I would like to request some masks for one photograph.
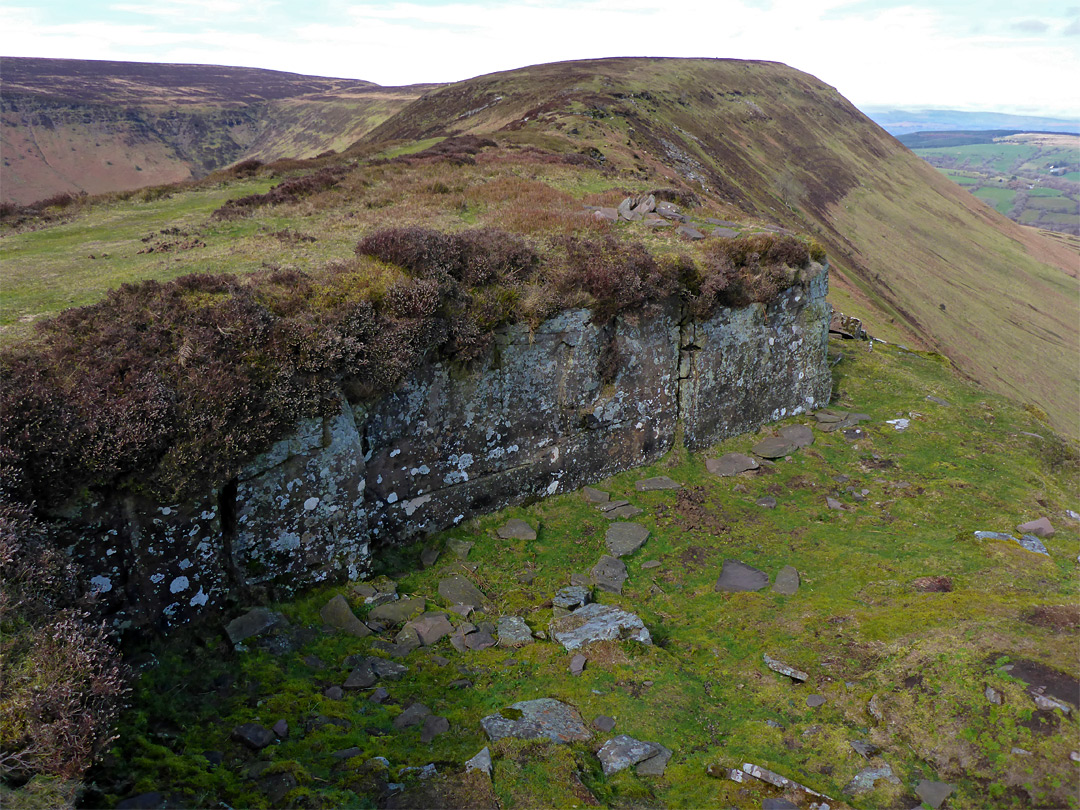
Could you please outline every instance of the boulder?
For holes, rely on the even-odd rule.
[[[706,468],[712,474],[723,477],[730,477],[751,470],[757,469],[760,465],[758,461],[749,456],[738,453],[728,453],[717,459],[706,459]]]
[[[509,737],[520,739],[547,739],[557,743],[586,742],[591,736],[578,711],[571,706],[550,698],[543,698],[515,703],[498,713],[483,718],[480,724],[493,742]]]
[[[605,742],[601,749],[597,752],[597,756],[601,763],[604,776],[610,776],[654,756],[660,752],[659,747],[652,743],[638,740],[627,735],[620,735]]]
[[[537,531],[522,519],[513,519],[497,530],[498,537],[502,539],[533,540],[537,539]]]
[[[649,536],[649,530],[639,524],[628,522],[615,522],[607,531],[605,537],[605,544],[612,556],[619,557],[633,554],[643,545]]]
[[[625,564],[616,558],[605,554],[590,571],[591,580],[596,587],[602,590],[619,594],[627,578],[627,570]]]
[[[553,640],[563,645],[569,652],[598,641],[619,640],[625,639],[639,641],[646,644],[651,644],[651,637],[640,617],[615,606],[592,603],[584,606],[565,616],[553,619],[549,627],[549,633]]]
[[[468,605],[476,609],[481,609],[487,602],[486,596],[480,591],[465,577],[461,575],[454,575],[440,580],[438,587],[438,593],[450,605]]]
[[[329,600],[320,611],[320,617],[325,624],[354,636],[361,638],[371,635],[371,631],[353,612],[346,599],[343,595],[339,594]]]
[[[727,559],[723,562],[721,574],[714,587],[715,592],[737,592],[758,591],[768,586],[770,577],[764,572],[737,560]]]
[[[275,741],[275,734],[270,730],[256,723],[244,723],[234,728],[231,734],[232,738],[242,743],[253,750],[261,750]]]
[[[272,611],[264,607],[256,607],[229,622],[226,626],[226,632],[230,641],[234,646],[249,638],[262,634],[284,623],[284,616],[278,612]]]

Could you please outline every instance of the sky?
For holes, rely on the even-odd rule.
[[[2,55],[247,66],[316,75],[364,79],[388,86],[427,82],[451,82],[487,73],[547,62],[614,56],[715,57],[779,61],[818,77],[860,107],[939,108],[1054,116],[1080,121],[1080,0],[677,0],[531,0],[507,2],[492,0],[301,0],[0,0],[0,51]]]

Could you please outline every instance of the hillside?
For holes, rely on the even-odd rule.
[[[102,193],[189,180],[242,159],[302,158],[345,147],[429,87],[385,88],[366,81],[317,77],[248,68],[52,59],[4,58],[0,100],[0,153],[3,163],[2,202],[26,204],[62,193]]]

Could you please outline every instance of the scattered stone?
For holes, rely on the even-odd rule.
[[[410,623],[401,629],[394,639],[394,644],[390,645],[385,645],[384,649],[393,657],[404,657],[413,651],[419,648],[422,644],[419,634],[416,628]],[[374,646],[380,643],[375,641]]]
[[[794,595],[797,591],[800,585],[800,577],[798,571],[795,567],[789,565],[782,568],[778,574],[772,587],[772,591],[784,595]]]
[[[590,588],[579,585],[572,585],[560,589],[555,595],[552,600],[553,606],[572,611],[576,609],[592,602],[592,592]]]
[[[726,238],[733,238],[738,235],[739,231],[725,227],[715,227],[712,232],[714,236]]]
[[[640,741],[627,735],[620,735],[605,742],[601,749],[597,752],[597,756],[601,763],[604,775],[609,776],[650,758],[660,753],[659,747],[650,742]]]
[[[724,559],[721,574],[714,587],[715,592],[735,592],[758,591],[768,586],[769,578],[766,573],[749,565],[732,559]]]
[[[1011,753],[1015,755],[1024,756],[1031,756],[1033,752],[1014,746],[1011,749]]]
[[[556,743],[583,742],[590,740],[591,734],[576,709],[550,697],[513,703],[509,709],[481,719],[481,726],[493,742],[509,737],[521,739],[548,739]]]
[[[799,806],[781,797],[768,797],[762,800],[761,806],[762,810],[799,810]]]
[[[517,578],[518,582],[525,585],[531,585],[537,576],[537,572],[531,570],[527,570],[520,573]]]
[[[601,732],[608,733],[612,731],[616,725],[616,721],[612,718],[608,716],[601,715],[595,718],[592,725]]]
[[[234,646],[249,638],[260,635],[271,630],[285,622],[285,617],[280,613],[261,607],[256,607],[229,622],[225,629],[230,641]]]
[[[344,692],[341,686],[334,685],[325,689],[323,693],[325,697],[331,700],[342,700],[344,697]]]
[[[389,691],[384,687],[379,687],[372,692],[372,693],[367,700],[376,704],[383,704],[389,697]]]
[[[360,755],[363,754],[363,749],[355,746],[344,749],[342,749],[331,752],[330,756],[336,759],[342,760],[351,759]]]
[[[590,487],[584,487],[583,492],[584,498],[587,503],[596,504],[603,504],[609,502],[610,498],[610,494],[606,492]]]
[[[681,488],[681,484],[666,476],[655,477],[639,480],[635,483],[635,490],[639,492],[644,492],[668,490]]]
[[[823,696],[815,694],[806,697],[806,705],[811,708],[815,708],[819,707],[827,702],[827,699]]]
[[[1069,756],[1070,760],[1074,762],[1080,762],[1080,752],[1076,751],[1072,751]]]
[[[873,694],[867,704],[867,711],[872,717],[880,723],[885,721],[884,713],[881,707],[878,695]]]
[[[954,787],[946,783],[926,780],[920,780],[916,788],[916,793],[920,799],[930,806],[934,810],[938,810],[947,797],[954,791]]]
[[[644,215],[651,213],[656,209],[656,202],[653,195],[648,195],[639,199],[633,208],[633,212]]]
[[[763,654],[764,661],[769,668],[774,671],[787,676],[797,681],[804,682],[809,678],[808,674],[769,656],[768,654]]]
[[[898,419],[886,420],[886,424],[892,425],[896,431],[901,431],[905,430],[909,427],[910,421],[908,418],[896,418]]]
[[[1080,521],[1080,513],[1070,509],[1066,509],[1066,514],[1069,519],[1076,521]]]
[[[289,792],[298,787],[298,782],[293,774],[286,772],[280,772],[257,780],[258,787],[268,798],[271,806],[277,806],[282,803]]]
[[[783,725],[771,719],[766,719],[765,724],[769,727],[782,730],[784,728]]]
[[[848,417],[848,413],[843,411],[838,411],[831,409],[822,409],[812,414],[819,424],[837,424],[842,422]]]
[[[498,646],[516,648],[535,642],[531,631],[523,618],[516,616],[504,616],[499,618],[497,624]]]
[[[676,230],[676,233],[693,241],[705,239],[705,234],[694,228],[684,224],[679,226]]]
[[[827,507],[831,510],[846,511],[844,506],[837,500],[831,497],[826,497]]]
[[[823,795],[801,784],[787,778],[779,774],[750,763],[746,763],[742,765],[741,771],[746,774],[767,783],[785,790],[793,788],[804,792],[810,795],[819,797]]]
[[[283,719],[279,719],[272,727],[272,730],[277,737],[281,739],[287,738],[289,733],[289,726],[287,720]]]
[[[630,505],[629,500],[610,500],[605,502],[600,503],[597,507],[603,513],[619,508]]]
[[[657,560],[648,560],[650,561],[643,562],[641,566],[642,570],[648,570],[657,568],[661,566],[661,562]]]
[[[449,731],[449,721],[445,717],[433,715],[429,715],[424,718],[421,734],[421,742],[426,744],[431,742],[434,738]]]
[[[771,496],[764,496],[757,499],[756,504],[762,508],[773,509],[777,507],[777,500]]]
[[[449,682],[448,687],[455,689],[467,689],[472,687],[473,683],[468,679],[462,678]]]
[[[612,222],[619,220],[619,213],[618,209],[610,207],[601,207],[593,211],[593,217],[597,219]]]
[[[809,426],[798,424],[800,425],[789,425],[782,428],[778,431],[781,437],[794,443],[797,448],[807,447],[814,443],[814,435],[812,430]]]
[[[615,522],[607,531],[605,537],[606,546],[613,557],[627,556],[634,553],[643,545],[649,536],[649,530],[639,524],[628,522]]]
[[[413,630],[416,634],[421,645],[426,646],[431,646],[452,633],[453,629],[445,613],[426,613],[415,619],[411,620],[404,627]]]
[[[933,396],[927,395],[926,400],[946,407],[951,406],[949,402],[943,399]]]
[[[342,631],[360,638],[370,635],[371,631],[353,612],[346,599],[343,595],[339,594],[329,600],[320,611],[320,617],[324,623]]]
[[[1031,695],[1038,709],[1046,711],[1058,710],[1067,715],[1071,712],[1071,707],[1063,701],[1057,699],[1037,692],[1032,692]]]
[[[440,554],[439,550],[429,547],[422,549],[420,557],[421,564],[423,568],[429,568],[433,566],[439,558]]]
[[[424,704],[417,702],[412,704],[407,708],[392,721],[395,728],[400,729],[408,728],[422,723],[427,716],[431,715],[431,710]]]
[[[849,781],[842,791],[846,795],[859,795],[873,790],[878,779],[885,779],[894,784],[901,784],[901,780],[895,776],[890,766],[886,764],[881,766],[864,768]]]
[[[574,676],[580,676],[584,670],[587,660],[586,656],[579,654],[575,654],[571,660],[570,665],[570,673]]]
[[[1004,701],[1004,697],[1003,693],[988,685],[984,688],[984,695],[991,704],[998,705],[1002,705]]]
[[[782,458],[791,454],[800,446],[793,440],[780,436],[774,436],[765,439],[757,444],[752,448],[752,452],[763,458],[770,459]]]
[[[605,554],[590,571],[591,579],[594,585],[602,590],[619,594],[628,576],[625,564],[616,558]]]
[[[252,723],[244,723],[234,728],[231,734],[232,738],[257,751],[262,749],[274,742],[275,736],[273,732],[258,724]]]
[[[485,774],[490,778],[492,776],[493,764],[489,747],[485,747],[465,763],[465,772],[478,771]]]
[[[1017,531],[1022,534],[1030,534],[1040,538],[1047,538],[1055,535],[1055,530],[1049,520],[1046,516],[1021,524],[1017,527]]]
[[[398,774],[398,778],[407,777],[412,777],[419,780],[427,780],[438,776],[437,769],[433,762],[423,766],[404,767],[399,769]]]
[[[854,741],[849,744],[856,752],[865,758],[869,759],[877,754],[880,750],[880,748],[872,743],[867,741]]]
[[[474,542],[462,540],[458,538],[453,538],[446,541],[446,550],[461,560],[465,560],[474,546]]]
[[[988,540],[995,540],[1019,542],[1017,539],[1010,534],[998,532],[984,531],[975,531],[974,535],[977,539]]]
[[[438,593],[448,603],[454,605],[468,605],[475,609],[481,609],[487,602],[485,595],[480,591],[463,575],[453,575],[439,581]]]
[[[706,469],[712,474],[723,477],[731,477],[750,470],[758,469],[760,465],[756,459],[740,453],[728,453],[717,459],[706,459]]]
[[[533,540],[537,539],[537,531],[522,519],[511,519],[502,527],[497,530],[498,537],[502,539]]]
[[[604,512],[606,518],[610,520],[625,519],[634,517],[643,513],[642,508],[627,504]]]
[[[638,776],[652,776],[659,777],[664,775],[668,763],[673,755],[672,751],[657,743],[652,743],[660,751],[651,757],[638,763],[635,770]]]
[[[409,599],[402,599],[377,605],[369,614],[369,619],[382,622],[391,625],[401,624],[414,616],[423,612],[426,607],[426,602],[421,596]]]
[[[590,579],[588,575],[581,573],[572,573],[569,578],[571,586],[591,587]]]
[[[632,640],[651,645],[651,637],[640,617],[614,606],[593,603],[584,606],[566,616],[553,619],[549,627],[549,632],[553,640],[563,645],[566,650],[572,651],[597,641],[620,640]]]
[[[485,631],[478,631],[464,636],[464,644],[467,649],[477,651],[490,648],[496,646],[497,641],[492,633]]]
[[[1051,556],[1043,543],[1035,536],[1031,534],[1025,534],[1016,542],[1024,548],[1029,551],[1047,556]]]

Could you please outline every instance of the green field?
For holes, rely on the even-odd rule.
[[[973,192],[976,196],[993,205],[1000,213],[1007,214],[1012,210],[1016,192],[1012,189],[989,187],[981,187]]]

